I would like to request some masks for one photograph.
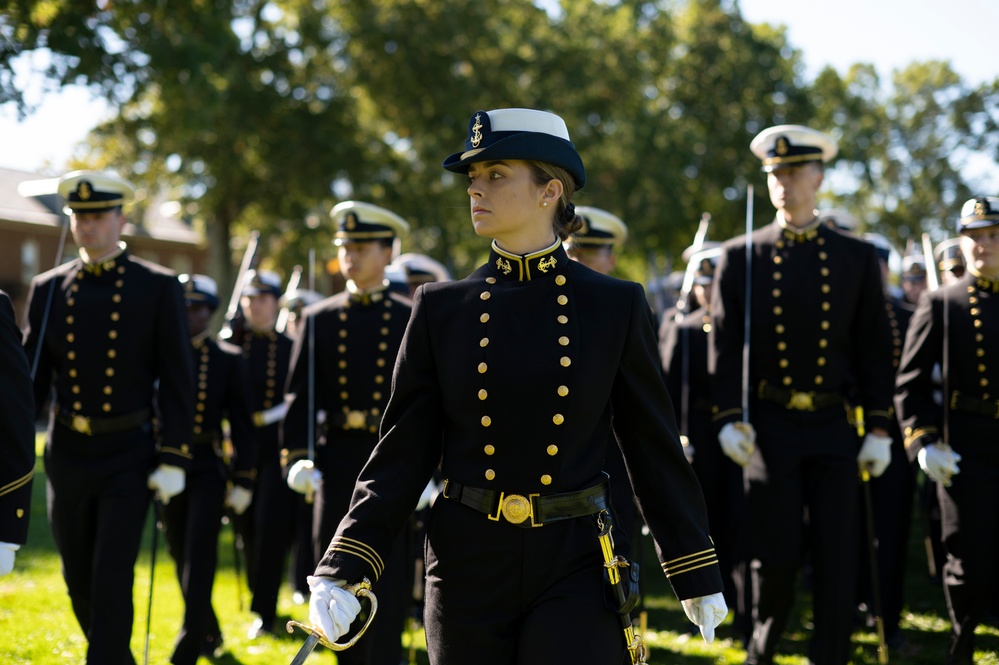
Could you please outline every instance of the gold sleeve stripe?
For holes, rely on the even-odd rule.
[[[35,473],[33,468],[28,474],[4,486],[0,487],[0,497],[23,487],[31,481]]]
[[[743,409],[739,408],[727,409],[729,410],[722,411],[712,416],[712,421],[716,421],[722,418],[735,414],[741,415]]]
[[[712,546],[712,548],[686,555],[667,561],[662,564],[664,569],[674,565],[678,565],[691,559],[698,557],[702,557],[706,555],[714,555],[715,550]]]
[[[159,452],[162,453],[172,454],[187,459],[193,459],[192,454],[183,450],[171,447],[162,447]]]
[[[335,551],[341,551],[355,555],[369,563],[374,571],[376,577],[380,577],[381,573],[384,569],[384,562],[375,550],[363,542],[348,538],[341,537],[339,538],[334,538],[331,544],[331,549]]]
[[[904,440],[904,447],[907,448],[918,439],[926,435],[934,435],[938,433],[938,429],[934,426],[927,426],[929,427],[920,428],[911,432]]]
[[[666,572],[666,577],[668,578],[695,570],[701,568],[713,565],[717,565],[718,563],[717,558],[699,565],[690,567],[685,569],[670,572]]]
[[[868,412],[868,416],[874,416],[878,417],[891,418],[893,414],[893,410],[889,409],[891,410],[886,411],[880,410],[872,410]]]

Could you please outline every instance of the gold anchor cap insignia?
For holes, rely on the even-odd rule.
[[[348,213],[345,219],[345,227],[349,230],[354,230],[356,227],[358,222],[357,217],[354,213]]]
[[[92,194],[92,187],[88,181],[81,181],[78,187],[78,194],[81,200],[89,200]]]
[[[777,138],[776,142],[775,151],[778,155],[785,155],[789,152],[790,146],[787,138],[783,136]]]
[[[483,137],[481,130],[483,126],[480,121],[480,114],[478,112],[475,116],[475,123],[472,127],[471,144],[473,148],[477,148]]]
[[[976,202],[975,207],[974,214],[979,215],[986,215],[990,213],[988,202],[984,200],[980,200]]]

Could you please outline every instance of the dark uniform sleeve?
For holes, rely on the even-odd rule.
[[[654,538],[661,565],[678,598],[685,599],[721,592],[723,587],[715,549],[708,533],[707,513],[702,491],[691,467],[685,458],[676,428],[674,413],[659,369],[661,363],[657,345],[655,322],[641,287],[637,283],[634,287],[628,334],[612,393],[614,431],[620,445],[643,516]]]
[[[896,380],[895,403],[907,453],[911,461],[915,459],[920,449],[937,441],[940,437],[941,408],[934,400],[933,367],[940,362],[942,354],[942,335],[940,322],[942,318],[942,302],[926,292],[921,296],[916,310],[910,321]]]
[[[416,296],[411,317],[399,353],[392,380],[392,393],[381,423],[380,440],[358,478],[348,515],[343,519],[317,569],[316,574],[356,582],[364,575],[376,580],[381,574],[395,538],[413,511],[423,490],[441,461],[443,420],[441,395],[429,330],[429,318],[422,288]]]
[[[227,354],[230,374],[225,404],[225,413],[230,425],[230,435],[233,448],[230,466],[232,482],[250,490],[253,485],[256,473],[254,466],[255,456],[249,382],[249,376],[245,361],[237,348],[233,354]]]
[[[26,355],[20,341],[20,334],[16,324],[13,309],[7,295],[0,291],[0,542],[23,544],[26,540],[29,520],[31,492],[35,463],[34,434],[34,413],[30,372]]]
[[[186,470],[190,467],[192,435],[194,424],[194,398],[195,386],[193,365],[186,322],[186,313],[181,285],[175,277],[162,279],[161,305],[157,310],[159,314],[156,329],[158,333],[157,373],[159,384],[157,396],[159,412],[162,418],[160,425],[161,439],[157,463],[177,466]]]
[[[741,244],[728,244],[719,259],[712,291],[712,327],[709,333],[709,372],[712,376],[711,386],[712,418],[718,428],[728,423],[742,420],[744,416],[741,404],[745,303],[745,239]]]
[[[54,288],[59,277],[51,274],[47,280],[40,276],[33,278],[26,303],[27,319],[24,334],[24,350],[30,364],[37,357],[37,366],[34,373],[34,401],[35,419],[41,417],[41,412],[48,400],[52,379],[52,363],[43,340],[39,336],[50,289]]]
[[[867,430],[878,428],[888,430],[895,415],[892,400],[894,376],[891,358],[891,330],[889,321],[886,315],[884,289],[877,257],[872,246],[868,252],[862,283],[870,286],[861,290],[853,329],[851,334],[856,343],[854,374],[858,379],[857,384],[858,396],[863,407]]]

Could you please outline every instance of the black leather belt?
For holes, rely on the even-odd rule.
[[[763,399],[778,403],[790,410],[813,411],[820,409],[843,404],[845,399],[839,393],[831,392],[799,391],[792,389],[785,389],[769,384],[765,379],[759,383],[758,396]]]
[[[369,431],[374,427],[376,432],[381,422],[381,415],[372,414],[370,411],[352,410],[347,412],[341,412],[333,414],[331,421],[331,428],[350,430],[362,430]]]
[[[75,414],[60,407],[56,411],[55,419],[63,425],[76,432],[88,435],[98,435],[119,432],[136,428],[149,423],[152,414],[151,409],[146,408],[121,416],[101,418],[93,418],[79,414]]]
[[[534,493],[527,496],[471,487],[446,479],[442,496],[485,514],[491,521],[499,521],[501,516],[509,523],[525,528],[538,527],[550,523],[598,513],[609,508],[607,484],[603,483],[579,491],[544,495]]]
[[[958,391],[953,391],[950,403],[951,408],[955,410],[984,416],[996,419],[999,419],[999,400],[992,399],[988,400],[963,395]]]

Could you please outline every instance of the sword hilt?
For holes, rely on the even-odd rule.
[[[343,643],[328,640],[324,635],[315,628],[293,620],[287,621],[286,628],[288,633],[293,633],[296,627],[318,638],[318,643],[334,651],[343,651],[354,646],[364,634],[372,622],[376,614],[378,605],[377,599],[372,590],[371,582],[365,577],[362,581],[355,584],[345,586],[344,588],[358,598],[364,597],[369,600],[371,607],[365,622],[355,635],[348,641]]]

